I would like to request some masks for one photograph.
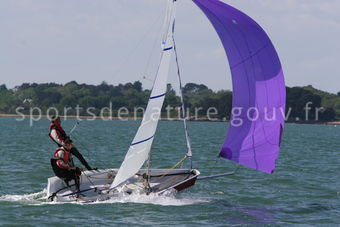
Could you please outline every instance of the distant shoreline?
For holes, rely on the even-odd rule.
[[[88,116],[78,116],[74,115],[62,116],[63,115],[59,116],[62,118],[77,119],[75,118],[84,119],[101,119],[101,118],[105,119],[116,120],[121,120],[117,117],[112,117]],[[41,118],[45,118],[43,119],[50,117],[46,115],[28,115],[22,114],[24,115],[10,114],[0,114],[0,117],[12,117],[21,118],[23,117],[28,118],[32,116],[32,117],[36,118],[40,117]],[[122,119],[127,120],[132,120],[137,119],[135,120],[140,120],[143,118],[139,117],[136,118],[132,117],[125,117]]]
[[[67,116],[59,116],[62,118],[67,117],[65,118],[72,119],[78,119],[76,118],[83,119],[97,119],[118,120],[123,120],[127,121],[136,120],[142,120],[141,116],[136,118],[134,117],[124,117],[120,118],[116,117],[111,117],[91,116],[83,116],[69,115]],[[340,125],[340,121],[326,122],[306,122],[292,121],[288,121],[285,123],[296,124],[313,124],[318,125],[316,124],[323,125]],[[11,117],[20,118],[24,117],[27,118],[31,117],[30,115],[26,115],[8,114],[0,114],[0,117]],[[203,118],[199,118],[196,120],[190,120],[189,118],[189,121],[200,121],[219,122],[228,122],[230,121],[216,120],[210,120],[206,118],[202,117]],[[182,119],[178,118],[162,118],[159,120],[168,121],[178,121]],[[35,118],[39,118],[38,117],[46,119],[49,116],[45,115],[40,115],[42,116],[35,115],[31,115]]]

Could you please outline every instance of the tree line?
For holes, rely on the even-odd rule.
[[[65,107],[72,107],[68,114],[76,114],[75,106],[83,107],[79,111],[79,115],[88,115],[86,109],[92,107],[92,112],[97,115],[100,113],[100,109],[112,105],[113,113],[116,114],[119,108],[124,107],[132,111],[137,107],[145,108],[151,92],[150,90],[142,88],[142,83],[138,81],[131,83],[121,84],[114,86],[104,82],[99,85],[78,84],[77,82],[72,81],[64,85],[53,83],[25,83],[12,89],[8,89],[5,85],[0,85],[0,113],[5,114],[15,114],[18,107],[21,107],[20,113],[29,114],[30,107],[38,107],[45,112],[48,108],[53,107],[62,113]],[[340,92],[336,94],[327,93],[316,89],[311,86],[287,88],[287,113],[289,110],[289,121],[314,121],[317,113],[319,121],[332,121],[340,119]],[[217,109],[216,118],[221,119],[229,120],[231,115],[232,103],[232,92],[227,90],[214,91],[203,84],[188,83],[183,88],[183,94],[185,102],[185,106],[189,109],[189,115],[194,113],[195,109],[199,109],[199,113],[203,116],[211,106]],[[177,107],[181,106],[180,98],[170,84],[168,84],[164,107],[168,106]],[[310,101],[310,112],[307,120],[305,106]],[[178,111],[172,108],[171,115],[175,117],[178,116]],[[318,114],[316,110],[321,107],[324,107]]]

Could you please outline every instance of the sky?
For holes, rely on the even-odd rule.
[[[26,82],[33,83],[55,82],[63,84],[73,80],[79,83],[99,84],[104,81],[113,85],[141,80],[144,88],[151,88],[159,60],[161,31],[166,4],[166,0],[0,0],[0,84],[6,84],[9,89]],[[222,0],[243,11],[257,21],[269,35],[277,50],[283,66],[287,86],[303,86],[310,85],[329,92],[336,93],[340,91],[340,42],[340,0]],[[177,6],[176,29],[175,37],[178,51],[183,82],[203,83],[214,90],[232,89],[228,63],[223,49],[216,33],[208,20],[191,0],[179,0]],[[169,81],[174,87],[178,86],[174,62],[172,64]]]

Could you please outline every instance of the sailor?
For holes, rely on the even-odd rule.
[[[74,180],[76,187],[78,193],[80,189],[80,181],[81,169],[77,167],[74,166],[72,158],[72,155],[70,151],[73,148],[72,141],[68,138],[64,140],[64,145],[55,150],[54,155],[51,161],[52,168],[56,176],[57,176],[65,181],[68,186],[68,181]]]
[[[60,147],[64,146],[66,140],[69,139],[69,138],[61,126],[60,116],[53,116],[52,118],[52,122],[50,125],[50,131],[49,135],[52,140],[56,143],[58,147]],[[80,162],[84,165],[86,169],[91,170],[93,170],[89,165],[82,155],[74,145],[72,143],[72,149],[71,147],[70,152],[76,157],[77,157]]]

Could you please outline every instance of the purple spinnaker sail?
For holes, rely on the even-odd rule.
[[[245,14],[238,10],[218,0],[193,0],[207,16],[217,32],[221,40],[228,58],[232,75],[233,91],[233,108],[231,121],[226,139],[220,152],[220,156],[256,170],[268,173],[273,173],[275,169],[276,161],[278,157],[284,124],[285,104],[286,95],[284,77],[280,61],[276,51],[271,41],[265,32],[255,21]]]

